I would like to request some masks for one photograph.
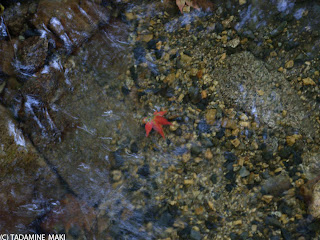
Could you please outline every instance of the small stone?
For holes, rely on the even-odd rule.
[[[239,124],[241,127],[248,127],[246,128],[250,127],[250,122],[242,121],[240,121]]]
[[[205,153],[205,157],[208,161],[209,160],[213,159],[213,155],[210,149],[208,148]]]
[[[216,184],[217,182],[217,175],[214,173],[213,173],[210,178],[210,181],[213,183],[211,184]]]
[[[191,179],[185,179],[184,182],[185,185],[191,185],[195,182]]]
[[[286,139],[287,144],[290,146],[294,145],[294,144],[296,141],[297,140],[301,138],[303,136],[295,134],[291,136],[287,136]]]
[[[257,225],[252,225],[251,227],[251,231],[254,232],[258,231],[257,230]]]
[[[236,139],[231,140],[231,143],[237,148],[240,144],[240,140],[238,138],[234,138]]]
[[[240,129],[239,128],[232,130],[232,133],[230,133],[234,136],[238,136],[238,135],[240,131]]]
[[[282,173],[278,175],[271,178],[268,178],[262,185],[261,193],[269,195],[277,196],[281,195],[283,192],[291,188],[292,187],[290,179],[290,177],[284,173]]]
[[[282,112],[282,116],[285,117],[287,116],[287,110],[283,110]]]
[[[230,25],[233,20],[234,20],[234,16],[232,14],[229,18],[222,21],[222,24],[224,28],[230,28]],[[223,31],[224,34],[227,34],[227,31]]]
[[[194,77],[197,75],[198,71],[196,68],[192,68],[190,71],[190,75]]]
[[[174,82],[175,78],[176,78],[174,73],[169,73],[171,74],[167,75],[163,81],[164,83],[168,83],[170,85]]]
[[[180,59],[183,64],[189,66],[191,63],[192,59],[193,58],[187,55],[182,53],[181,56],[181,58]]]
[[[139,36],[141,41],[146,42],[148,42],[153,39],[153,34],[143,34],[145,35],[141,35]]]
[[[258,90],[257,92],[259,96],[263,96],[264,95],[264,91],[262,90]]]
[[[292,68],[294,65],[294,61],[292,60],[290,60],[285,63],[285,68],[288,69]]]
[[[162,41],[158,41],[156,44],[156,49],[159,50],[160,50],[162,45]]]
[[[239,38],[235,38],[235,39],[230,40],[227,44],[228,47],[235,48],[240,44],[240,39]]]
[[[210,201],[208,199],[207,203],[210,209],[214,211],[217,210],[214,208],[214,204]]]
[[[246,177],[250,175],[250,171],[247,170],[246,167],[242,166],[239,172],[239,174],[242,178]]]
[[[126,14],[125,12],[125,15],[128,21],[129,20],[130,21],[136,19],[136,15],[131,12],[127,12]]]
[[[191,154],[195,156],[198,156],[202,151],[202,147],[198,145],[192,145],[191,150]]]
[[[213,124],[214,124],[216,116],[216,111],[217,113],[216,109],[210,109],[206,112],[205,116],[207,123],[212,125]]]
[[[228,35],[227,37],[227,35],[223,35],[221,38],[222,43],[226,44],[227,42]]]
[[[115,183],[116,182],[120,181],[122,176],[122,172],[118,170],[113,170],[111,174],[112,174],[112,179]]]
[[[272,51],[270,54],[270,57],[276,57],[277,56],[277,52],[276,51]]]
[[[265,219],[265,224],[268,225],[280,228],[282,227],[282,225],[276,218],[271,216],[267,216]]]
[[[270,203],[272,201],[273,197],[272,195],[263,195],[261,199],[267,203]]]
[[[248,38],[243,38],[245,39],[242,39],[240,43],[243,45],[247,43],[248,42]]]
[[[184,163],[188,162],[191,158],[191,154],[190,153],[186,153],[182,155],[182,159]]]
[[[195,213],[196,215],[200,215],[204,213],[204,208],[205,207],[201,206],[195,209]]]
[[[234,120],[227,119],[223,119],[221,123],[221,126],[228,129],[233,129],[231,130],[237,129],[237,122]]]
[[[308,77],[306,78],[305,78],[302,80],[304,85],[313,85],[313,86],[317,84],[309,77]]]
[[[176,131],[179,126],[180,125],[176,122],[178,121],[174,121],[170,123],[172,123],[170,126],[170,131]]]
[[[239,118],[241,119],[239,120],[246,121],[248,120],[248,116],[243,113],[244,114],[241,114]]]
[[[299,179],[295,181],[295,185],[298,189],[300,187],[304,184],[304,180],[301,178],[299,178]]]
[[[207,91],[205,90],[204,89],[201,93],[201,95],[202,99],[208,98],[207,97]]]
[[[199,231],[197,231],[193,229],[192,229],[190,233],[190,238],[193,240],[201,240],[202,238],[202,237]]]
[[[221,61],[225,60],[227,55],[225,54],[227,53],[223,53],[220,58],[220,62]]]
[[[234,220],[233,225],[242,225],[242,220],[240,219],[235,221]]]

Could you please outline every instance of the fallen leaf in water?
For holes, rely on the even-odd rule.
[[[164,125],[173,125],[168,120],[163,117],[163,115],[165,115],[167,111],[161,111],[159,112],[155,111],[152,117],[147,117],[143,119],[143,123],[145,124],[146,136],[148,137],[149,134],[152,129],[153,129],[159,133],[163,138],[165,138],[164,133],[162,127]]]

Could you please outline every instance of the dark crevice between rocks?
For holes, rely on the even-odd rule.
[[[63,188],[65,189],[67,193],[69,193],[74,196],[77,197],[77,195],[72,189],[69,185],[59,173],[56,167],[42,154],[34,143],[32,139],[28,135],[28,138],[33,146],[36,150],[40,157],[41,156],[43,158],[46,163],[53,173],[57,176],[58,180]]]

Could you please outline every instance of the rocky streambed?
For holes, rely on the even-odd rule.
[[[0,65],[1,74],[0,87],[1,112],[0,119],[1,199],[0,226],[1,232],[66,233],[68,239],[301,239],[316,239],[319,234],[319,185],[318,180],[319,160],[319,93],[318,4],[311,1],[274,1],[272,7],[265,1],[199,1],[202,10],[185,8],[182,15],[174,2],[153,2],[61,1],[39,0],[11,4],[4,2],[5,10],[1,18]],[[173,124],[165,128],[165,140],[153,130],[146,139],[142,118],[161,110],[167,110],[166,118]]]

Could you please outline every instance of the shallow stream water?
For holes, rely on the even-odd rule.
[[[319,156],[319,39],[320,4],[312,1],[274,0],[198,1],[199,9],[185,6],[183,15],[173,1],[111,1],[41,0],[40,1],[2,2],[5,8],[0,21],[0,178],[0,233],[65,233],[69,239],[318,239],[319,233]],[[143,118],[152,116],[157,111],[166,111],[165,117],[173,124],[163,126],[165,138],[153,129],[147,138]]]

